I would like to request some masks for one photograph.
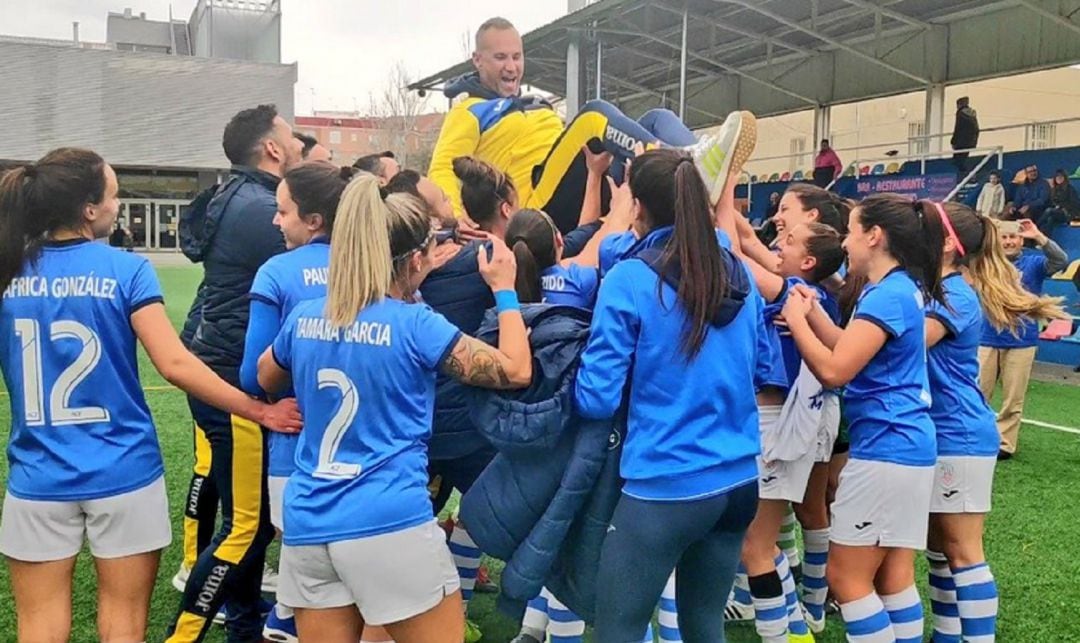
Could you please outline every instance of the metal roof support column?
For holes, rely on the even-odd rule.
[[[927,86],[926,93],[925,130],[928,144],[927,151],[932,152],[942,151],[944,127],[945,87],[944,83],[934,83]]]
[[[598,100],[602,99],[602,41],[597,37],[595,60],[596,64],[595,73],[595,94],[594,98]]]
[[[687,79],[687,56],[688,50],[687,46],[688,28],[688,9],[684,6],[682,17],[682,26],[680,56],[679,108],[679,118],[685,121]]]
[[[581,70],[581,51],[582,35],[578,33],[573,33],[570,38],[567,47],[567,55],[566,62],[567,68],[565,102],[567,123],[575,117],[583,101]],[[587,0],[568,0],[568,14],[584,8]]]
[[[820,140],[830,138],[831,124],[831,105],[820,105],[814,108],[814,134],[812,144],[817,146]]]

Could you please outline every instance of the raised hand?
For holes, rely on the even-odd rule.
[[[514,255],[507,246],[504,241],[491,235],[489,239],[492,246],[491,258],[489,260],[487,251],[481,250],[478,254],[478,269],[485,281],[493,292],[501,290],[514,290],[516,278],[516,260]]]

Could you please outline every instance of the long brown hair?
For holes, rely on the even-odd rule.
[[[955,252],[953,266],[966,268],[987,319],[998,330],[1009,329],[1014,335],[1018,334],[1025,318],[1039,320],[1069,317],[1061,307],[1062,299],[1034,294],[1026,290],[1022,285],[1019,273],[1013,263],[1007,259],[1001,246],[998,229],[992,220],[978,214],[970,208],[958,203],[949,202],[942,204],[944,210],[960,243],[964,249],[964,255]]]
[[[515,255],[517,266],[515,289],[521,302],[526,303],[536,303],[542,300],[540,273],[555,264],[557,256],[556,241],[557,228],[546,213],[532,209],[522,209],[512,216],[506,230],[506,242]]]
[[[658,149],[646,152],[633,160],[630,170],[629,182],[631,193],[645,209],[647,222],[651,228],[674,226],[673,235],[664,248],[660,262],[665,268],[676,264],[681,272],[677,295],[689,318],[682,337],[681,348],[687,360],[694,358],[702,348],[710,323],[718,312],[730,288],[726,266],[716,237],[707,189],[691,159],[682,153],[671,149]]]
[[[487,163],[478,159],[466,156],[455,158],[452,163],[454,173],[461,182],[461,197],[463,206],[469,217],[483,228],[488,228],[498,220],[500,206],[505,202],[514,202],[516,198],[516,190],[512,181],[506,174]]]
[[[292,200],[297,204],[299,217],[307,222],[315,213],[323,217],[323,232],[327,238],[331,238],[337,209],[343,192],[357,170],[349,166],[339,167],[328,161],[307,161],[286,172],[283,178],[288,187]]]
[[[35,163],[10,169],[0,177],[0,292],[4,291],[26,263],[35,261],[46,235],[61,229],[80,227],[84,206],[101,202],[105,192],[105,160],[93,151],[77,148],[59,148],[49,152]]]
[[[944,229],[940,216],[933,202],[920,200],[915,201],[899,195],[886,193],[868,196],[859,205],[861,227],[866,231],[876,226],[883,230],[888,241],[888,252],[917,283],[928,301],[932,298],[947,306],[942,288],[941,268],[943,259]]]
[[[817,222],[829,226],[842,235],[846,234],[848,229],[848,220],[852,204],[838,195],[810,183],[793,183],[784,191],[794,195],[806,211],[816,209],[818,213]]]

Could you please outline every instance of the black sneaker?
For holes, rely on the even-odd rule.
[[[996,459],[999,461],[1006,461],[1012,459],[1014,454],[1000,449]]]

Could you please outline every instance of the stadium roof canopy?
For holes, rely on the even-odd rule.
[[[566,98],[571,107],[596,95],[617,104],[630,115],[661,105],[683,112],[685,121],[694,129],[716,124],[730,111],[743,108],[765,116],[928,89],[943,97],[943,86],[1080,63],[1080,0],[600,0],[523,36],[527,58],[526,83]],[[413,89],[438,90],[447,80],[472,69],[469,60],[413,83]],[[680,86],[685,86],[685,111],[681,105]]]

